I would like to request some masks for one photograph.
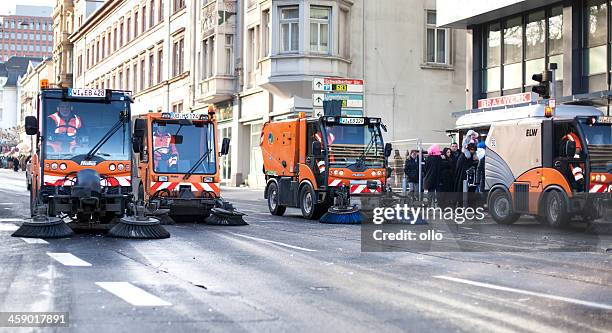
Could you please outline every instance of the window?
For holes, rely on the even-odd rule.
[[[548,63],[556,63],[558,67],[556,75],[556,79],[559,81],[563,80],[563,6],[559,6],[551,8],[548,20],[548,38],[549,48]]]
[[[499,23],[489,24],[486,33],[486,54],[484,82],[485,90],[487,92],[496,91],[500,89],[501,71],[501,63],[500,59],[501,47],[501,32]]]
[[[135,39],[138,35],[138,31],[139,27],[138,22],[138,11],[135,11],[134,14],[134,37]]]
[[[113,30],[113,51],[116,51],[117,49],[117,30],[116,26]]]
[[[123,72],[120,70],[118,73],[118,86],[117,84],[118,89],[123,90]]]
[[[299,7],[280,7],[280,53],[293,52],[298,52],[299,48]]]
[[[149,27],[153,27],[155,24],[155,0],[150,0],[149,11],[150,9],[149,22]]]
[[[521,17],[517,17],[508,20],[505,22],[503,34],[504,45],[503,52],[503,82],[502,89],[506,90],[520,88],[522,85],[522,63],[522,49],[523,43],[522,38],[523,34]]]
[[[177,113],[181,113],[183,110],[183,103],[181,102],[177,102],[172,105],[172,112]]]
[[[148,82],[149,87],[153,86],[154,82],[154,70],[155,64],[154,59],[154,55],[155,54],[151,53],[149,55],[149,84]]]
[[[266,10],[262,12],[262,23],[261,27],[262,33],[262,39],[261,37],[262,45],[261,44],[262,51],[262,57],[266,57],[270,55],[270,42],[271,38],[270,33],[270,10]]]
[[[126,90],[131,90],[130,83],[130,69],[129,64],[126,68],[125,73],[125,78],[126,82],[125,84]]]
[[[91,65],[90,60],[90,49],[88,48],[86,52],[86,68],[89,69]]]
[[[438,28],[436,27],[437,21],[436,11],[428,10],[426,12],[426,47],[425,62],[432,64],[441,64],[450,65],[450,53],[449,55],[450,44],[449,40],[450,30]]]
[[[233,35],[225,35],[225,74],[232,75],[233,75]]]
[[[587,7],[586,11],[588,16],[586,31],[586,39],[585,72],[589,76],[606,72],[607,65],[606,61],[607,45],[607,0],[589,0],[587,3]]]
[[[126,23],[126,42],[129,43],[131,39],[131,17],[128,17]]]
[[[173,44],[173,72],[172,70],[173,76],[181,75],[180,74],[184,72],[183,71],[184,61],[184,40],[182,36],[180,39],[176,40]]]
[[[163,0],[159,0],[158,15],[158,22],[162,22],[164,19],[164,2]]]
[[[546,37],[545,28],[546,23],[544,11],[538,11],[527,15],[527,21],[525,31],[526,44],[525,45],[525,69],[526,67],[524,78],[526,85],[534,85],[538,83],[530,79],[533,74],[542,72],[546,68],[545,59],[545,41]]]
[[[144,89],[145,75],[145,60],[143,57],[140,61],[140,83],[139,90],[143,90]]]
[[[102,43],[101,58],[104,59],[106,53],[105,48],[105,46],[106,42],[105,44],[106,38],[104,37],[102,37]]]
[[[100,41],[97,41],[96,44],[96,63],[98,63],[100,58]]]
[[[122,22],[120,23],[119,34],[119,47],[122,47],[123,45],[124,27],[124,23]]]
[[[172,0],[173,2],[173,13],[175,13],[179,11],[184,8],[185,8],[185,0]]]
[[[133,66],[133,70],[132,74],[133,78],[133,82],[132,87],[134,92],[138,91],[138,86],[137,81],[138,83],[138,77],[137,72],[138,74],[137,67],[137,63],[134,63]]]
[[[310,51],[317,53],[329,53],[330,19],[330,15],[331,9],[327,7],[321,7],[311,6],[310,11]]]
[[[111,51],[111,32],[109,31],[107,35],[107,43],[106,52],[106,56],[110,55]]]
[[[159,48],[157,54],[157,83],[158,83],[162,82],[163,78],[162,76],[163,70],[163,49]]]
[[[146,30],[146,5],[143,5],[141,13],[141,31],[143,34]]]

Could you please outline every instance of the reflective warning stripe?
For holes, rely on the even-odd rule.
[[[601,184],[592,184],[590,187],[589,192],[592,193],[601,193],[605,192],[606,188],[605,185]]]
[[[178,191],[180,188],[180,186],[191,186],[191,191],[198,192],[202,192],[204,191],[209,192],[213,192],[219,195],[220,191],[219,183],[208,183],[186,182],[151,182],[150,186],[150,192],[155,192],[161,190],[166,189],[170,191]]]
[[[367,185],[351,185],[350,192],[352,194],[371,193],[381,193],[382,191],[382,187],[378,186],[374,189],[369,189],[368,190]]]
[[[326,168],[325,163],[325,161],[320,161],[316,163],[318,164],[317,165],[320,173],[321,173],[325,172]]]
[[[73,186],[76,181],[76,177],[72,176],[67,178],[63,176],[44,175],[43,183],[47,186]],[[101,178],[100,182],[100,186],[131,186],[131,176],[118,176],[114,177]]]
[[[338,179],[334,179],[330,178],[328,182],[328,186],[340,186],[342,184],[342,180]]]
[[[582,172],[582,168],[581,168],[578,166],[574,167],[573,166],[572,173],[576,181],[578,181],[584,179],[583,173]]]

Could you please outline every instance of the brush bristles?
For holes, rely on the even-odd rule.
[[[62,238],[71,236],[75,233],[66,223],[62,222],[60,223],[54,223],[46,224],[40,223],[40,225],[25,223],[11,235],[14,237],[35,238]]]
[[[249,225],[246,223],[241,215],[216,214],[214,212],[205,220],[207,225],[213,225],[236,226]]]
[[[363,216],[361,212],[357,211],[356,212],[346,213],[339,213],[341,214],[336,213],[328,212],[321,217],[319,221],[320,223],[333,224],[361,224],[363,220]]]
[[[108,233],[109,236],[119,238],[146,239],[157,239],[170,238],[170,233],[159,224],[150,224],[146,225],[130,224],[120,222],[111,229]]]

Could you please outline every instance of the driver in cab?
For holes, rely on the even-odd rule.
[[[155,169],[162,172],[176,171],[178,166],[178,151],[175,144],[174,144],[172,135],[167,132],[164,126],[160,126],[156,125],[155,127],[153,136],[154,156]]]
[[[47,123],[47,128],[54,129],[47,132],[51,133],[48,138],[47,146],[51,148],[55,152],[61,152],[69,149],[71,152],[76,148],[77,144],[76,138],[79,130],[82,126],[82,123],[80,117],[74,113],[70,104],[65,102],[60,101],[56,112],[48,116]]]

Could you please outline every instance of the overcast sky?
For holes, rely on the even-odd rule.
[[[25,1],[21,0],[0,0],[1,4],[0,9],[0,14],[14,14],[15,10],[15,7],[17,3],[25,5],[39,5],[53,7],[56,0],[29,0]]]

